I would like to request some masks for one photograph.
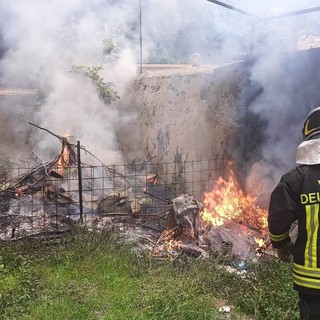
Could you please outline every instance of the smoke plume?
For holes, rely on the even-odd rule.
[[[119,126],[125,120],[134,121],[134,110],[130,110],[130,101],[124,98],[127,87],[139,71],[140,62],[163,63],[185,63],[194,52],[201,55],[203,63],[210,64],[228,62],[237,57],[253,55],[255,60],[250,69],[251,81],[260,88],[258,95],[247,107],[265,123],[264,139],[261,148],[261,160],[253,164],[254,177],[261,176],[271,187],[283,172],[293,165],[295,149],[300,140],[300,129],[305,116],[310,109],[320,104],[319,81],[315,68],[318,64],[317,54],[310,52],[298,56],[295,51],[317,46],[319,39],[319,11],[277,19],[266,19],[271,16],[316,7],[317,1],[284,0],[280,1],[261,0],[225,1],[228,5],[234,6],[251,14],[247,15],[227,9],[204,0],[143,0],[139,1],[119,0],[54,0],[50,1],[32,0],[10,0],[0,2],[1,19],[0,24],[1,53],[0,70],[1,79],[13,86],[37,88],[45,93],[45,98],[35,115],[27,108],[23,117],[25,121],[13,122],[19,134],[24,133],[29,144],[35,147],[39,154],[48,155],[48,150],[55,150],[53,140],[36,130],[30,130],[27,122],[32,121],[60,135],[68,133],[107,163],[121,162],[123,158],[117,141],[131,138],[130,133],[125,137],[117,137]],[[99,99],[93,85],[74,76],[70,71],[73,65],[92,66],[103,65],[104,69],[100,74],[105,80],[114,83],[113,88],[121,98],[118,102],[106,105]],[[5,108],[1,112],[3,117],[13,119],[21,115],[13,109]],[[111,42],[115,48],[107,57],[104,53],[104,44]],[[253,184],[248,179],[248,188]]]

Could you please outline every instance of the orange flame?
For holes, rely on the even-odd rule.
[[[58,156],[57,165],[57,172],[62,175],[63,175],[65,169],[68,165],[70,160],[70,151],[68,148],[67,144],[63,142],[62,144],[62,148]],[[70,134],[69,130],[64,134],[64,138],[68,141],[70,140]]]
[[[65,167],[68,165],[70,156],[70,153],[66,145],[63,145],[63,147],[59,155],[59,157],[57,163],[57,172],[62,175],[64,172]]]
[[[203,220],[217,226],[223,225],[226,221],[230,220],[247,225],[247,226],[260,230],[258,231],[266,230],[267,226],[267,210],[260,208],[257,204],[255,198],[250,195],[245,195],[239,186],[236,180],[235,175],[231,167],[233,162],[229,162],[228,170],[229,172],[229,177],[227,181],[221,177],[218,179],[212,191],[205,194],[205,198],[203,202],[204,206],[204,210],[201,214]]]

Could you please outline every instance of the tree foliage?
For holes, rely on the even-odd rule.
[[[98,94],[100,99],[105,103],[103,104],[110,104],[114,101],[115,101],[120,98],[119,97],[116,91],[111,88],[113,84],[109,82],[105,82],[103,78],[99,75],[99,71],[103,70],[103,66],[81,66],[73,65],[71,69],[71,73],[72,72],[79,75],[84,77],[85,78],[89,78],[96,88]]]

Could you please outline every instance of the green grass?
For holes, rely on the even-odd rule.
[[[130,246],[118,244],[116,237],[109,233],[97,233],[79,229],[63,237],[59,243],[48,245],[39,240],[0,243],[0,319],[61,320],[67,319],[74,320],[106,319],[111,320],[159,320],[163,319],[188,320],[224,319],[217,309],[225,305],[231,306],[231,318],[235,320],[239,319],[275,320],[298,319],[297,302],[296,293],[292,290],[291,266],[277,261],[266,261],[249,266],[251,275],[247,280],[225,271],[217,260],[195,261],[181,258],[174,261],[162,261],[149,257],[138,257],[130,250]]]

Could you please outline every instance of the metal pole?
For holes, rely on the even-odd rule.
[[[139,23],[140,39],[140,73],[142,73],[142,0],[139,0]]]
[[[259,17],[251,13],[245,11],[238,8],[217,0],[207,0],[207,1],[228,9],[242,14],[248,16],[252,18],[254,18],[252,32],[252,40],[250,48],[250,53],[253,53],[254,47],[255,27],[257,23],[259,23],[280,19],[295,16],[306,14],[314,12],[320,11],[320,6],[315,7],[296,11],[286,13],[272,16],[264,17]]]
[[[80,218],[80,222],[83,222],[83,206],[82,189],[82,171],[81,164],[80,145],[80,141],[77,141],[77,150],[78,168],[78,180],[79,196],[79,200]]]
[[[259,22],[274,20],[289,17],[296,16],[310,13],[320,11],[320,6],[316,7],[311,8],[295,11],[282,14],[271,16],[263,18],[260,19]]]
[[[255,16],[255,15],[245,11],[238,8],[224,3],[220,1],[214,0],[206,0],[210,2],[226,8],[237,12],[248,16],[251,17],[257,18],[257,16]]]
[[[259,22],[273,20],[289,17],[306,14],[314,12],[320,11],[320,6],[310,8],[286,13],[272,16],[264,17],[259,17],[253,14],[240,9],[217,0],[207,0],[207,1],[218,5],[223,7],[234,11],[248,16],[254,18]]]

